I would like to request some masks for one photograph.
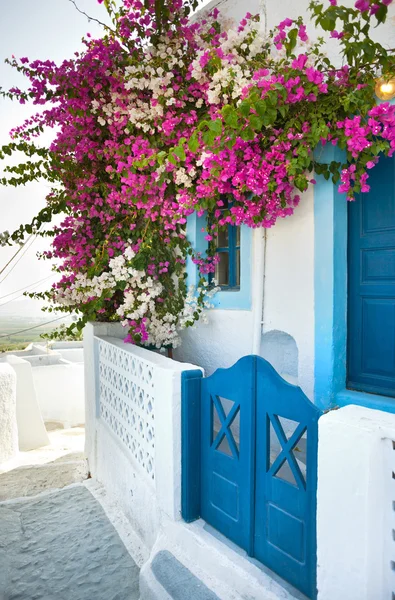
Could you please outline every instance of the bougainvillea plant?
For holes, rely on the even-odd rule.
[[[390,78],[395,74],[394,50],[385,48],[370,37],[371,28],[384,22],[392,0],[358,0],[352,9],[331,0],[325,5],[315,0],[309,6],[310,22],[333,38],[339,63],[334,65],[325,53],[323,37],[311,42],[303,18],[283,20],[273,31],[266,32],[258,16],[248,14],[235,28],[216,10],[190,17],[198,2],[194,0],[124,0],[120,9],[113,0],[103,1],[112,25],[105,26],[102,39],[86,38],[84,51],[59,65],[46,61],[13,58],[9,63],[31,81],[26,91],[13,88],[2,95],[39,106],[37,114],[11,131],[12,142],[1,148],[0,159],[21,150],[29,157],[23,164],[5,167],[2,185],[18,185],[45,178],[52,186],[45,205],[31,224],[23,225],[11,235],[3,234],[3,243],[21,242],[30,233],[52,236],[52,248],[43,256],[56,259],[61,279],[44,295],[57,310],[77,312],[80,318],[74,325],[81,329],[88,320],[121,320],[128,329],[127,341],[160,347],[179,344],[179,330],[193,324],[208,306],[213,292],[204,277],[215,269],[216,258],[211,241],[228,224],[270,228],[280,218],[292,215],[303,191],[314,182],[315,173],[333,181],[348,200],[369,189],[368,175],[381,156],[395,153],[395,106],[377,102],[374,92],[377,77]],[[186,220],[193,213],[207,214],[207,256],[196,255],[186,237]],[[187,290],[185,263],[189,254],[202,272],[198,289]],[[325,164],[318,149],[328,143],[343,149],[345,159]],[[54,129],[54,139],[50,147],[40,147],[40,135],[46,127]],[[56,214],[65,214],[62,224],[47,229]]]

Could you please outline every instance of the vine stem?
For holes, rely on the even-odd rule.
[[[93,21],[97,23],[114,34],[116,34],[116,31],[101,21],[96,18],[92,17],[89,15],[84,11],[79,8],[75,0],[69,0],[74,6],[79,13],[85,16],[88,20],[89,21]]]

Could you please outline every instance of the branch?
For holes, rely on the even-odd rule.
[[[96,18],[90,16],[85,12],[78,7],[75,0],[69,0],[74,6],[78,12],[86,17],[87,17],[88,21],[93,21],[97,23],[114,34],[116,34],[116,31],[101,21]]]

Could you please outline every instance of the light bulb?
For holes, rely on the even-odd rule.
[[[377,96],[380,100],[392,100],[395,96],[395,78],[387,79],[381,78],[376,81],[375,92]]]

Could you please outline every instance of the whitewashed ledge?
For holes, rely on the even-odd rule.
[[[18,433],[16,411],[16,374],[12,367],[7,363],[0,363],[0,464],[13,458],[18,453]]]

